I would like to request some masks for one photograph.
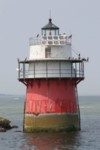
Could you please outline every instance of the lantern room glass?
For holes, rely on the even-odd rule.
[[[42,32],[42,36],[57,35],[59,35],[59,29],[55,29],[53,30],[49,29],[45,29],[45,31],[43,28]]]

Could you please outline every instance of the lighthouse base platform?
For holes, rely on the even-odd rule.
[[[32,114],[25,114],[24,119],[24,132],[54,132],[71,131],[80,130],[80,122],[79,113],[46,113],[42,114],[38,114],[40,115]]]

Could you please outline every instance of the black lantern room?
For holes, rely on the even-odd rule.
[[[58,27],[52,23],[52,19],[50,17],[48,24],[41,28],[42,34],[42,36],[55,35],[59,35],[59,27]]]

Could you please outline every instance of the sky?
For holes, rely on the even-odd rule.
[[[81,56],[86,58],[89,57],[89,62],[85,64],[85,80],[79,83],[78,88],[78,95],[100,95],[100,38],[100,0],[0,0],[0,93],[11,94],[20,94],[24,95],[26,92],[26,86],[17,80],[17,70],[16,72],[17,64],[17,58],[23,59],[29,56],[29,38],[41,32],[41,27],[47,24],[50,16],[50,10],[51,12],[51,16],[53,23],[60,27],[60,32],[63,33],[72,34],[72,49],[76,52],[81,54]]]

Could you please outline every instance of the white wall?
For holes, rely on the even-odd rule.
[[[66,45],[64,46],[52,46],[51,51],[51,57],[54,58],[65,58],[72,57],[72,54],[71,45]]]
[[[31,63],[29,64],[28,77],[32,77],[32,78],[36,77],[37,78],[42,77],[40,78],[51,77],[71,77],[71,64],[67,62],[59,62],[62,64],[59,64],[58,60],[57,62],[55,61],[49,61],[46,63],[45,61],[41,61],[39,62],[35,62],[35,66],[34,63]],[[35,74],[34,72],[35,69]]]
[[[50,58],[65,58],[72,57],[72,54],[71,45],[66,45],[62,46],[51,46],[51,54]],[[42,59],[43,58],[44,60],[45,56],[45,48],[48,46],[44,45],[32,45],[31,47],[30,45],[30,50],[29,59],[40,59],[38,58]]]
[[[41,77],[42,79],[42,77],[46,78],[44,77],[70,77],[71,75],[71,63],[62,61],[60,65],[59,61],[51,61],[53,60],[47,62],[43,61],[40,61],[30,62],[29,66],[28,75],[30,77],[38,77],[36,78]],[[50,58],[67,58],[72,57],[71,46],[72,45],[66,45],[60,46],[62,45],[56,46],[52,45],[51,48],[51,53]],[[46,59],[45,56],[45,50],[47,46],[45,45],[32,45],[31,47],[30,45],[30,50],[29,59]],[[35,74],[34,72],[35,69]]]
[[[30,50],[29,59],[36,59],[41,58],[45,58],[45,46],[43,45],[32,45],[31,47],[30,45]]]

